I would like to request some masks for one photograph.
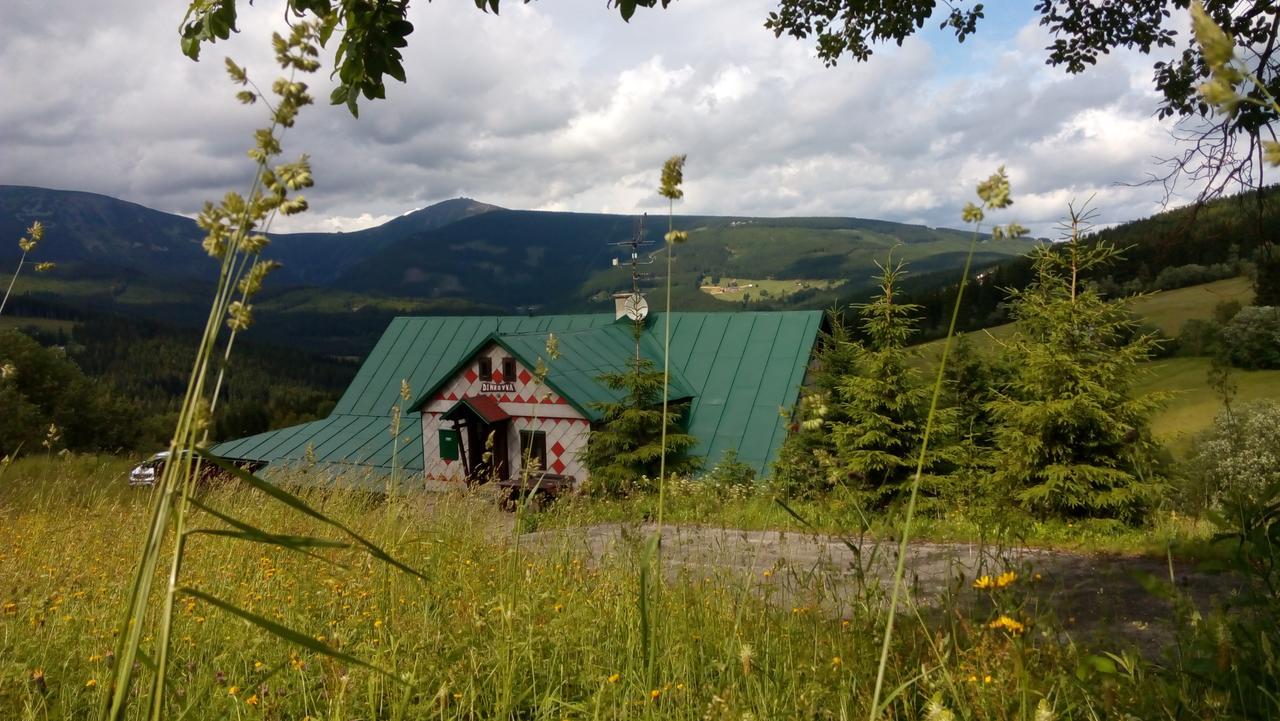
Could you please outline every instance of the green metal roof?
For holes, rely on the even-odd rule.
[[[496,343],[532,370],[541,358],[547,369],[546,384],[592,422],[603,418],[597,404],[618,402],[626,392],[611,388],[599,379],[604,373],[625,373],[637,350],[633,328],[629,322],[613,322],[605,325],[576,330],[515,333],[495,333],[482,340],[451,369],[441,374],[436,382],[426,388],[409,408],[417,412],[440,388],[465,367],[475,353],[489,343]],[[645,332],[640,339],[640,354],[660,370],[662,366],[662,350],[659,330],[657,339],[653,332]],[[676,367],[669,371],[668,399],[673,401],[689,399],[697,395]],[[559,357],[553,361],[548,358],[546,347],[551,332],[557,337]]]
[[[486,341],[493,339],[531,365],[545,353],[546,333],[556,332],[562,357],[549,364],[548,384],[576,405],[619,397],[595,378],[602,372],[624,370],[635,349],[630,327],[607,314],[529,317],[401,317],[392,321],[327,419],[218,444],[213,451],[225,457],[265,461],[273,465],[303,460],[310,445],[316,464],[391,468],[390,414],[400,399],[400,381],[405,379],[418,397],[444,381]],[[778,410],[794,406],[823,316],[820,311],[671,314],[671,398],[692,398],[688,431],[700,440],[692,452],[705,458],[709,468],[729,449],[736,449],[739,459],[763,474],[775,457],[786,432],[787,421]],[[423,470],[420,420],[416,413],[405,413],[397,462],[407,471]],[[642,354],[660,363],[664,315],[654,314],[641,339]]]

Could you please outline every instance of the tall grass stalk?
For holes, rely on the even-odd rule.
[[[670,328],[673,258],[674,246],[687,239],[687,233],[674,231],[674,201],[683,198],[683,170],[687,155],[676,155],[668,159],[663,165],[659,194],[668,199],[668,231],[665,236],[667,269],[666,274],[663,358],[663,388],[660,445],[659,495],[657,515],[657,534],[660,554],[661,536],[663,528],[666,484],[667,430],[669,405],[670,355]]]
[[[256,260],[267,239],[254,231],[260,227],[265,231],[278,211],[288,214],[306,209],[305,200],[288,197],[288,192],[312,184],[305,157],[296,164],[271,167],[270,161],[281,152],[277,133],[293,123],[299,108],[311,102],[304,85],[291,78],[278,80],[272,90],[280,97],[273,105],[259,89],[241,91],[241,102],[264,101],[271,113],[271,126],[256,133],[256,147],[249,153],[256,161],[250,192],[245,198],[231,193],[218,208],[208,205],[198,221],[208,233],[204,248],[220,262],[214,298],[203,331],[169,448],[169,455],[152,501],[151,516],[119,628],[114,677],[110,694],[104,698],[105,716],[113,721],[124,719],[139,661],[153,672],[148,718],[156,720],[163,718],[174,610],[186,547],[189,501],[200,466],[195,450],[207,437],[216,398],[208,394],[207,379],[224,321],[234,333],[248,326],[251,312],[247,301],[271,267]],[[288,40],[276,34],[273,40],[278,60],[283,68],[314,70],[317,51],[313,43],[316,27],[300,22]],[[152,586],[171,527],[173,534],[166,581],[160,607],[155,612],[153,656],[142,651],[142,637],[150,616]],[[245,71],[227,59],[228,72],[239,85],[250,85]],[[223,376],[220,372],[214,388],[219,388]],[[234,301],[238,289],[243,300]]]
[[[899,599],[902,594],[906,560],[915,509],[927,456],[929,442],[934,426],[948,359],[973,258],[980,236],[981,223],[984,218],[984,209],[998,209],[1008,207],[1011,203],[1009,182],[1002,166],[998,172],[979,185],[977,191],[982,203],[981,207],[969,203],[964,210],[964,221],[974,223],[974,229],[966,257],[941,354],[908,501],[901,529],[896,564],[887,612],[869,717],[870,721],[877,721],[883,711],[881,703]],[[904,689],[900,685],[883,703],[887,705]]]
[[[44,230],[43,224],[39,221],[35,221],[27,230],[27,235],[19,240],[19,247],[22,252],[17,266],[11,278],[4,295],[0,300],[0,316],[2,314],[24,264],[28,254],[34,250],[43,238]],[[42,264],[37,264],[37,270],[52,268],[52,264]]]

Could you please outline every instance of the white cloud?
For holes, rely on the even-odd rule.
[[[1044,233],[1065,213],[1065,201],[1095,194],[1105,223],[1129,219],[1157,210],[1159,188],[1119,188],[1114,183],[1139,181],[1154,169],[1151,158],[1175,153],[1166,124],[1156,120],[1149,58],[1116,52],[1079,77],[1043,65],[1047,35],[1033,23],[1006,37],[979,34],[980,42],[938,52],[921,38],[879,50],[870,63],[823,68],[807,42],[775,38],[761,27],[772,0],[684,0],[663,11],[641,11],[626,25],[599,2],[505,3],[500,17],[479,13],[466,2],[415,3],[411,18],[417,28],[406,51],[407,85],[388,84],[388,100],[363,104],[359,121],[326,104],[307,109],[286,140],[287,154],[310,153],[318,186],[309,194],[313,209],[277,230],[355,230],[449,196],[465,195],[508,207],[628,213],[664,207],[655,193],[660,162],[672,153],[689,153],[684,212],[743,215],[848,215],[954,226],[976,182],[1004,163],[1014,177],[1017,219]],[[242,154],[263,110],[235,105],[221,67],[222,55],[233,54],[258,78],[274,77],[267,39],[280,17],[276,3],[241,4],[243,34],[206,49],[198,65],[180,56],[176,34],[181,8],[161,10],[146,0],[105,0],[86,14],[78,0],[17,0],[0,29],[0,96],[23,101],[0,104],[0,182],[82,189],[114,195],[165,210],[191,213],[204,201],[243,184],[251,168]],[[322,103],[332,85],[324,72],[310,81]]]

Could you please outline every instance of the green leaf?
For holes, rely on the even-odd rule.
[[[193,34],[184,34],[180,41],[182,53],[186,56],[193,60],[198,61],[201,47],[199,39]]]
[[[329,12],[324,18],[319,34],[319,41],[322,47],[326,45],[331,36],[338,24],[338,14],[335,12]]]
[[[374,557],[424,581],[428,580],[425,575],[391,556],[385,551],[337,520],[332,519],[308,505],[305,501],[277,486],[269,483],[220,457],[214,455],[203,449],[196,449],[196,456],[212,463],[232,476],[293,509],[341,531],[361,546]]]
[[[1089,655],[1085,660],[1094,670],[1106,674],[1112,675],[1117,673],[1117,667],[1115,663],[1112,659],[1103,656],[1093,655]]]
[[[273,545],[292,550],[322,561],[330,562],[322,556],[307,552],[305,548],[350,548],[349,544],[315,537],[282,535],[277,535],[222,529],[198,528],[185,531],[184,535],[205,535],[218,536],[247,541]]]
[[[406,82],[406,74],[400,62],[396,60],[390,60],[387,68],[386,73],[398,81],[402,83]]]
[[[193,529],[186,532],[188,534],[214,535],[279,546],[340,567],[346,567],[332,560],[309,552],[307,548],[327,548],[344,549],[351,548],[350,544],[340,541],[315,537],[278,534],[265,531],[220,512],[192,496],[188,501],[196,508],[211,515],[239,531],[230,531],[223,529]]]
[[[179,592],[205,602],[242,619],[284,640],[313,652],[353,665],[373,671],[398,684],[407,685],[401,678],[384,669],[318,641],[313,637],[246,610],[194,588],[184,587]]]

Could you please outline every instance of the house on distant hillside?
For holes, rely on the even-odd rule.
[[[523,457],[536,458],[541,469],[578,485],[588,477],[580,458],[593,426],[602,418],[595,404],[617,400],[622,395],[598,380],[602,373],[625,371],[638,346],[620,298],[613,314],[524,317],[402,317],[393,320],[328,418],[219,444],[212,451],[224,457],[267,464],[267,470],[302,464],[331,473],[364,469],[375,484],[396,463],[410,480],[462,481],[468,478],[518,478]],[[791,423],[785,412],[793,408],[812,356],[822,318],[820,311],[671,314],[671,401],[688,401],[687,431],[699,441],[692,451],[712,465],[731,448],[739,459],[764,474],[773,461]],[[661,369],[663,316],[646,318],[638,351]],[[392,410],[398,404],[405,410],[398,439],[390,433]],[[551,332],[557,338],[559,358],[549,360],[545,345]],[[402,379],[414,392],[409,403],[400,398]],[[540,358],[548,371],[541,383],[535,374]]]

